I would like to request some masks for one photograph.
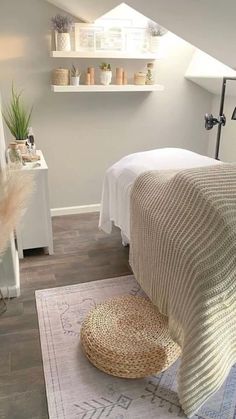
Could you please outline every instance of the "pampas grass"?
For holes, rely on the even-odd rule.
[[[7,248],[11,234],[14,229],[19,221],[24,209],[26,208],[27,200],[32,190],[33,181],[31,175],[17,171],[2,171],[0,174],[0,257],[4,253]]]
[[[29,195],[32,190],[33,183],[32,176],[23,173],[5,170],[7,171],[0,171],[0,261],[1,263],[1,258],[8,246],[11,234],[19,221],[22,214],[26,206]],[[7,306],[0,288],[0,299],[2,302],[0,305],[0,314],[5,313]]]

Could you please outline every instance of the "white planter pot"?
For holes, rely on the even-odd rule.
[[[71,85],[75,86],[79,86],[80,84],[80,76],[72,76],[71,79]]]
[[[71,49],[71,45],[70,34],[68,33],[57,33],[57,50],[60,51],[70,51]]]
[[[150,39],[150,44],[149,48],[151,53],[157,53],[159,51],[160,43],[160,36],[151,36]]]
[[[100,75],[100,80],[101,84],[105,85],[109,85],[111,83],[112,77],[112,71],[109,71],[101,70]]]

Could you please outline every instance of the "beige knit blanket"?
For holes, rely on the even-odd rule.
[[[177,172],[160,172],[154,171],[145,173],[136,180],[131,195],[131,230],[130,263],[136,278],[144,290],[161,312],[169,317],[169,326],[172,337],[182,347],[182,357],[178,380],[178,391],[181,405],[187,416],[192,416],[209,397],[221,386],[231,367],[236,361],[236,183],[236,165],[223,164],[218,166],[184,170]]]

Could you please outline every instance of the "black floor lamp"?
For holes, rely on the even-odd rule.
[[[225,126],[226,122],[226,118],[223,112],[224,110],[225,95],[226,89],[226,85],[227,81],[231,80],[235,80],[236,82],[236,77],[224,77],[223,80],[221,94],[219,116],[220,117],[216,118],[211,114],[206,114],[205,117],[205,128],[208,130],[212,129],[213,127],[214,126],[218,124],[218,128],[217,135],[215,153],[215,159],[219,161],[219,152],[221,133],[222,126]],[[231,117],[232,120],[236,120],[236,106]]]

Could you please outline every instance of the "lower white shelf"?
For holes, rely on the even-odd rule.
[[[53,92],[75,92],[79,93],[85,92],[83,93],[98,92],[143,92],[162,91],[164,90],[164,86],[157,84],[153,85],[106,85],[108,86],[100,85],[84,85],[74,86],[70,85],[64,86],[52,85],[51,87]]]

